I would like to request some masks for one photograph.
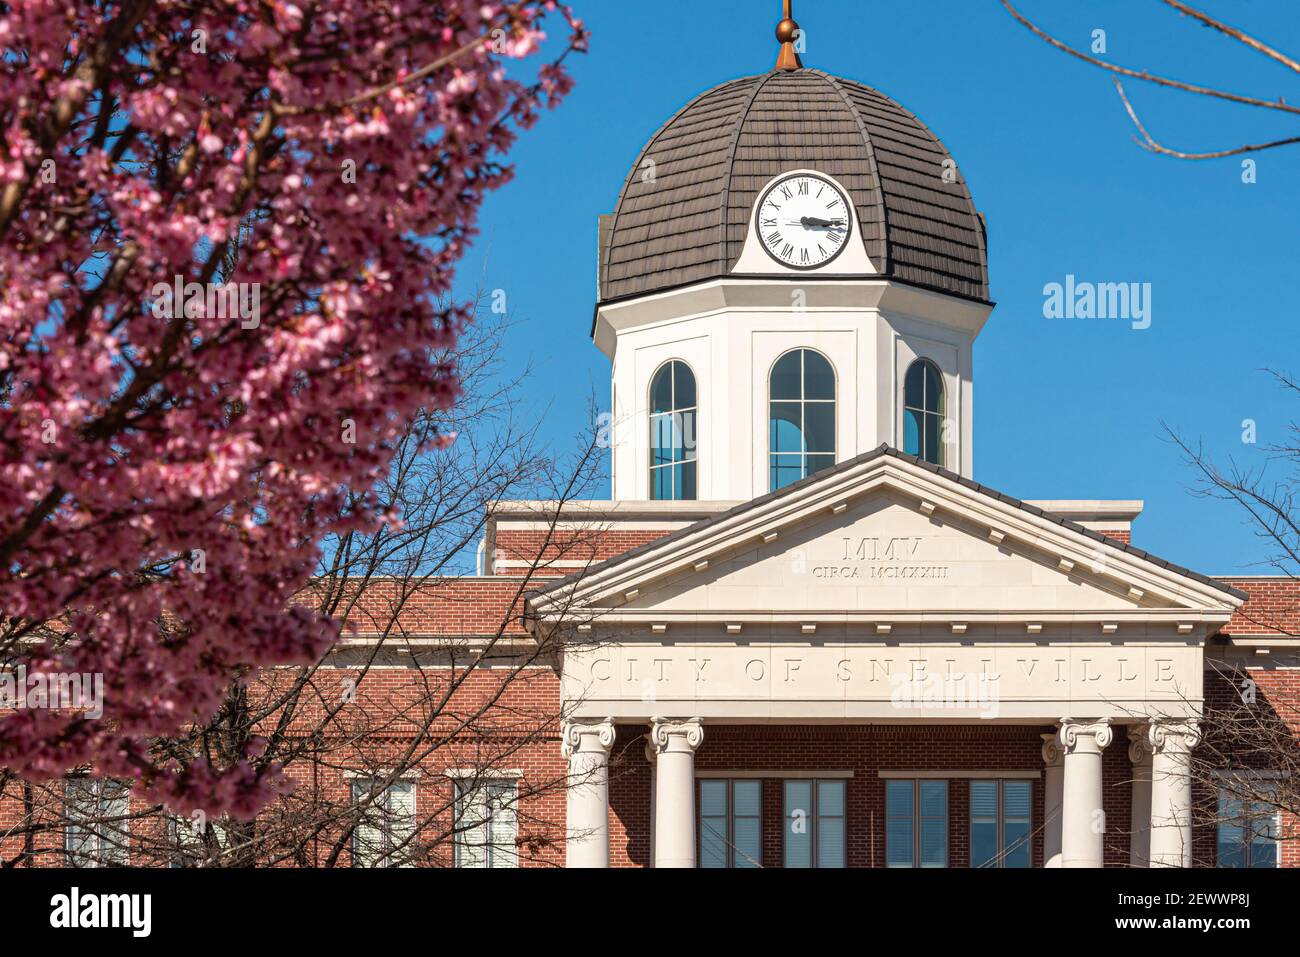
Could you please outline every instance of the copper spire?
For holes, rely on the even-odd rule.
[[[802,68],[802,63],[793,42],[799,30],[797,23],[793,20],[792,5],[792,0],[783,0],[784,14],[783,18],[776,28],[776,36],[781,45],[775,69],[782,71],[794,71]]]

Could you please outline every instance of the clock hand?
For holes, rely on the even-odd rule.
[[[844,220],[828,220],[812,217],[802,217],[800,223],[806,227],[831,228],[842,224]]]
[[[804,217],[798,220],[786,220],[784,224],[801,226],[805,228],[814,228],[835,229],[844,227],[844,220],[824,220],[813,217]]]

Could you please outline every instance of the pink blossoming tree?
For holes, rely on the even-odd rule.
[[[26,706],[0,715],[0,763],[31,779],[51,779],[79,766],[134,782],[138,794],[176,806],[249,817],[283,785],[273,769],[180,767],[154,755],[148,742],[211,716],[233,676],[260,666],[315,660],[338,633],[335,622],[287,602],[315,568],[322,538],[385,519],[366,500],[406,419],[418,409],[446,407],[458,394],[454,373],[432,357],[451,344],[469,313],[449,300],[452,276],[485,195],[510,176],[503,159],[515,136],[569,89],[563,56],[586,45],[583,25],[555,0],[402,2],[395,0],[219,0],[215,2],[11,0],[0,24],[0,506],[0,661],[13,670],[104,675],[103,716]],[[564,53],[524,80],[505,64],[537,53],[547,17],[568,24]]]

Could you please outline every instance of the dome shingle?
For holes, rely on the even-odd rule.
[[[839,180],[848,189],[862,228],[857,236],[880,275],[967,298],[989,301],[984,228],[958,169],[952,182],[944,181],[944,162],[952,157],[930,130],[899,104],[871,88],[815,70],[776,71],[731,81],[704,92],[668,120],[639,154],[624,185],[600,252],[600,301],[643,295],[729,275],[739,258],[758,192],[772,178],[791,169],[814,168]]]

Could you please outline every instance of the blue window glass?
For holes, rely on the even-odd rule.
[[[800,349],[783,354],[773,366],[769,386],[769,489],[773,491],[834,465],[836,458],[835,374],[827,359],[815,351]]]
[[[1239,795],[1224,787],[1218,794],[1217,865],[1224,868],[1270,868],[1278,866],[1278,823],[1279,811],[1277,805],[1266,800],[1257,800]]]
[[[761,866],[761,780],[700,779],[698,783],[698,867],[703,868],[753,868]]]
[[[930,359],[918,359],[908,368],[904,382],[903,437],[905,451],[935,465],[945,466],[943,431],[944,427],[945,405],[944,385],[941,372]]]
[[[970,862],[972,867],[1026,868],[1032,866],[1031,813],[1031,782],[1015,780],[975,780],[970,783]]]
[[[792,779],[785,781],[784,865],[788,868],[843,868],[847,866],[846,835],[846,782],[842,780],[806,780]]]
[[[946,868],[948,860],[948,782],[944,780],[913,780],[891,779],[886,781],[886,867]]]
[[[697,495],[697,472],[698,464],[696,447],[698,422],[697,392],[695,378],[689,367],[681,361],[673,360],[663,365],[653,376],[650,392],[650,497],[655,500],[694,500]]]

